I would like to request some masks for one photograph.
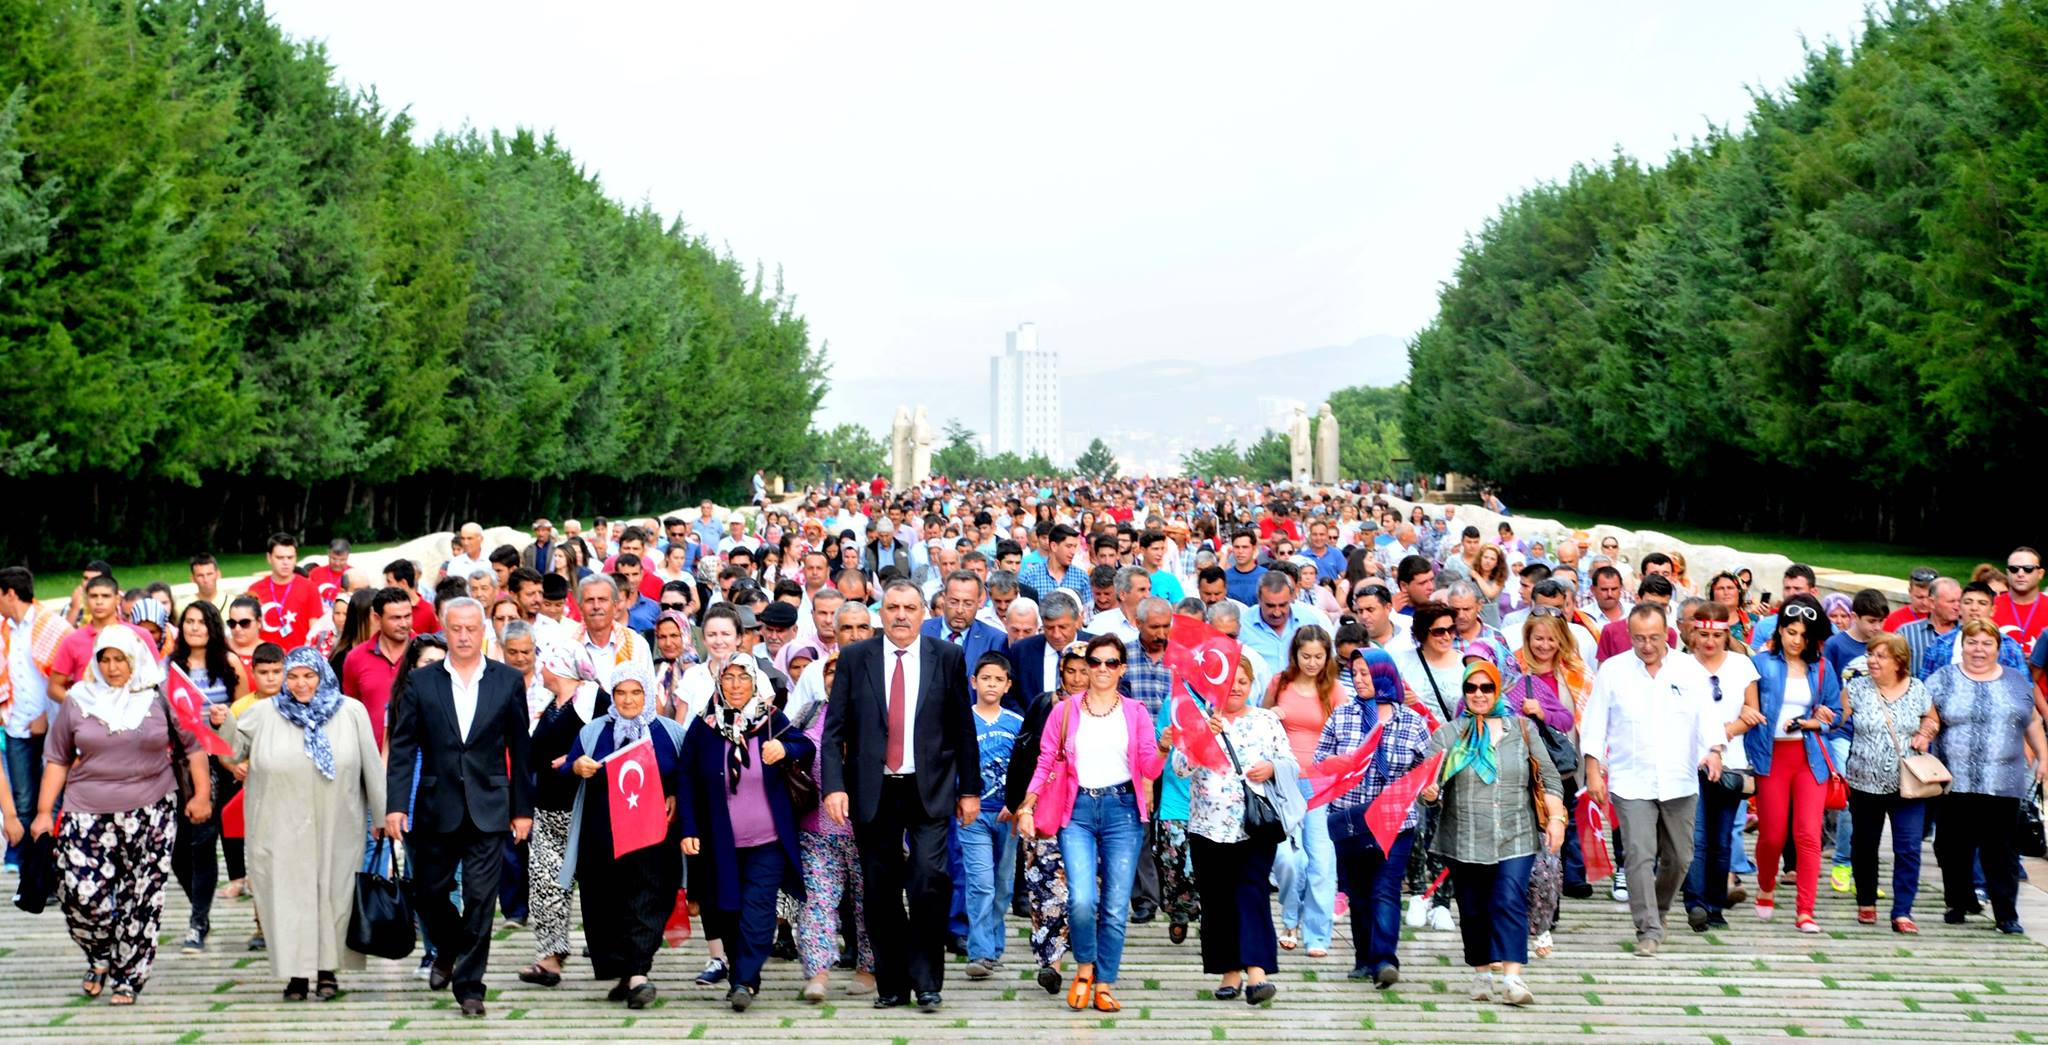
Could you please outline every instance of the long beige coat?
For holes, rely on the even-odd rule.
[[[273,976],[313,978],[319,970],[362,969],[364,956],[348,949],[345,942],[352,908],[355,878],[364,860],[369,812],[384,808],[385,772],[365,709],[359,700],[346,699],[325,726],[334,752],[335,780],[322,776],[305,750],[305,731],[283,718],[268,700],[260,701],[232,722],[234,757],[250,763],[244,791],[247,866],[251,885],[266,937]]]

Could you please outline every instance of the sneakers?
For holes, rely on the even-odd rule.
[[[696,985],[709,986],[725,981],[729,972],[729,966],[725,960],[718,958],[711,958],[695,980]]]
[[[1430,906],[1430,902],[1428,898],[1419,894],[1411,897],[1408,902],[1404,918],[1404,924],[1410,928],[1422,928],[1428,920]]]
[[[181,942],[181,952],[185,954],[199,954],[204,952],[206,931],[195,927],[189,928]]]
[[[1843,865],[1834,865],[1830,872],[1830,884],[1833,891],[1839,893],[1848,893],[1852,887],[1851,867]]]
[[[260,929],[249,938],[246,944],[246,950],[252,952],[263,952],[267,950],[267,940]],[[426,978],[422,976],[418,978]]]
[[[2008,920],[1997,923],[1997,932],[2008,935],[2025,935],[2025,930],[2022,924],[2016,920]]]
[[[1616,902],[1627,902],[1630,897],[1625,870],[1617,868],[1613,876],[1613,880],[1610,889],[1610,898]]]
[[[1519,975],[1508,974],[1500,978],[1500,1001],[1515,1006],[1526,1006],[1534,1001],[1533,995]]]
[[[1496,987],[1495,979],[1492,972],[1478,972],[1475,977],[1470,992],[1471,999],[1475,1001],[1489,1001],[1493,999]]]
[[[1399,967],[1392,964],[1387,964],[1380,967],[1374,978],[1376,989],[1385,990],[1394,986],[1400,981]]]
[[[425,981],[430,978],[434,957],[431,953],[423,956],[413,975],[415,980]]]
[[[983,980],[992,977],[1000,966],[999,960],[991,958],[982,958],[969,961],[965,966],[965,974],[969,980]]]
[[[1428,915],[1428,925],[1430,929],[1445,932],[1454,931],[1456,927],[1449,908],[1445,906],[1431,906]]]
[[[1692,907],[1687,910],[1687,920],[1690,927],[1695,933],[1703,933],[1708,931],[1711,921],[1711,912],[1703,907]]]
[[[1647,935],[1638,936],[1634,952],[1637,957],[1644,958],[1653,958],[1658,955],[1661,945],[1661,941],[1658,937]]]

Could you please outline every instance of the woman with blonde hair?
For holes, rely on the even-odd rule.
[[[1304,945],[1309,957],[1326,957],[1333,933],[1336,886],[1336,859],[1327,824],[1327,808],[1308,809],[1298,846],[1285,846],[1276,859],[1276,879],[1281,901],[1281,930],[1277,944],[1285,951]],[[1299,628],[1289,642],[1287,667],[1272,681],[1266,704],[1280,720],[1297,766],[1313,765],[1315,749],[1327,721],[1339,702],[1337,660],[1330,634],[1314,624]],[[1313,789],[1305,778],[1298,785],[1305,801]]]

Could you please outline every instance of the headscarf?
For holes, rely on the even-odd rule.
[[[1831,592],[1821,598],[1822,613],[1832,615],[1837,609],[1844,610],[1852,610],[1852,601],[1848,595],[1838,592]]]
[[[791,664],[799,655],[815,662],[824,655],[821,646],[813,641],[806,640],[789,642],[774,656],[773,663],[775,667],[786,675],[792,675]]]
[[[328,661],[310,646],[292,649],[285,657],[285,670],[287,675],[295,668],[314,670],[320,681],[311,702],[301,704],[286,689],[271,699],[281,717],[304,730],[304,750],[324,778],[332,781],[336,775],[333,746],[324,727],[337,711],[344,699]]]
[[[157,688],[165,677],[153,652],[148,650],[142,636],[131,626],[118,622],[99,630],[94,641],[91,660],[86,676],[67,693],[67,700],[77,702],[82,714],[100,720],[109,733],[120,733],[136,728],[149,713]],[[108,648],[123,653],[131,665],[131,676],[124,686],[117,688],[107,682],[99,666],[99,654]]]
[[[646,737],[660,713],[657,705],[653,672],[645,663],[635,659],[617,665],[612,681],[614,700],[610,716],[613,720],[612,733],[615,751]],[[631,718],[622,717],[616,699],[616,691],[620,684],[637,681],[643,692],[643,706],[639,714]]]
[[[663,621],[674,623],[680,630],[684,645],[681,655],[675,661],[659,657],[658,650],[654,650],[655,685],[650,695],[660,713],[666,715],[681,704],[681,684],[689,666],[696,662],[695,651],[691,644],[692,626],[687,616],[679,611],[665,610],[657,617],[656,630]]]
[[[1460,733],[1443,765],[1439,779],[1446,783],[1469,765],[1484,783],[1491,784],[1496,781],[1498,770],[1495,747],[1488,733],[1487,724],[1461,703],[1459,726]],[[1501,692],[1501,677],[1498,667],[1489,661],[1481,659],[1467,664],[1464,675],[1466,683],[1480,677],[1492,682],[1496,688],[1495,704],[1485,718],[1504,718],[1506,707],[1505,694]]]
[[[596,698],[599,689],[596,669],[588,651],[581,642],[555,636],[544,642],[537,654],[537,665],[543,671],[562,679],[572,679],[581,683],[571,702],[582,721],[589,722],[594,718]]]
[[[1399,708],[1404,702],[1403,684],[1393,658],[1383,650],[1373,646],[1361,646],[1354,651],[1352,659],[1352,680],[1358,699],[1373,710],[1368,722],[1377,721],[1377,706],[1383,704]],[[1383,740],[1374,750],[1374,764],[1383,779],[1390,775],[1390,762],[1386,744]],[[1372,688],[1369,701],[1361,680],[1369,681]]]
[[[770,681],[753,656],[736,651],[726,666],[740,665],[746,668],[752,681],[752,695],[745,705],[735,710],[725,698],[722,685],[723,669],[714,677],[714,690],[705,713],[705,722],[728,741],[727,781],[729,793],[736,793],[743,770],[751,764],[750,738],[770,721],[774,712],[773,691]]]

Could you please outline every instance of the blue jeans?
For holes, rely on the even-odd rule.
[[[1859,907],[1875,907],[1878,876],[1878,848],[1886,816],[1891,821],[1893,861],[1891,918],[1910,918],[1919,883],[1927,802],[1923,799],[1905,799],[1896,794],[1871,793],[1852,788],[1849,794],[1851,807],[1842,818],[1845,825],[1853,819],[1865,821],[1858,837],[1866,840],[1852,851],[1856,898]]]
[[[1471,864],[1450,860],[1450,877],[1455,884],[1465,965],[1478,969],[1497,961],[1526,964],[1528,956],[1528,891],[1534,856],[1519,856],[1493,864]],[[1651,882],[1631,888],[1654,889]]]
[[[1701,773],[1698,811],[1695,820],[1694,850],[1682,890],[1684,906],[1689,911],[1702,908],[1713,914],[1720,914],[1726,906],[1728,877],[1730,864],[1730,825],[1740,825],[1737,815],[1741,797],[1717,782],[1708,782]]]
[[[1009,906],[1009,891],[1013,880],[1015,848],[1010,824],[998,821],[999,803],[989,803],[975,823],[959,831],[965,877],[966,908],[969,919],[968,952],[969,959],[1001,959],[1004,953],[1005,933],[1004,918]]]
[[[970,928],[966,887],[966,874],[963,860],[962,831],[957,819],[949,816],[946,821],[948,830],[947,872],[953,884],[948,915],[948,932],[950,937],[964,938],[969,935]]]
[[[1370,969],[1375,975],[1383,965],[1399,966],[1397,950],[1400,937],[1402,883],[1416,832],[1412,829],[1400,831],[1388,852],[1383,854],[1369,832],[1349,837],[1336,847],[1343,871],[1344,883],[1349,897],[1356,967]]]
[[[4,741],[4,758],[5,770],[18,815],[25,827],[35,819],[44,762],[44,736],[17,738],[8,734]],[[18,845],[7,845],[5,859],[9,864],[18,864]]]
[[[1284,928],[1300,927],[1304,948],[1312,950],[1328,950],[1332,936],[1336,887],[1336,858],[1327,829],[1327,806],[1306,810],[1298,846],[1282,841],[1275,860],[1276,882],[1281,899],[1281,923]],[[1314,789],[1306,778],[1298,782],[1305,800]]]
[[[1138,817],[1135,793],[1128,790],[1096,797],[1083,792],[1076,796],[1072,817],[1057,835],[1068,879],[1070,948],[1077,962],[1094,964],[1096,981],[1108,984],[1116,983],[1126,932],[1130,901],[1139,858],[1144,852],[1144,825]]]
[[[1757,869],[1749,857],[1745,845],[1744,838],[1750,802],[1745,798],[1737,807],[1729,834],[1730,858],[1730,871],[1736,874],[1755,874]]]

